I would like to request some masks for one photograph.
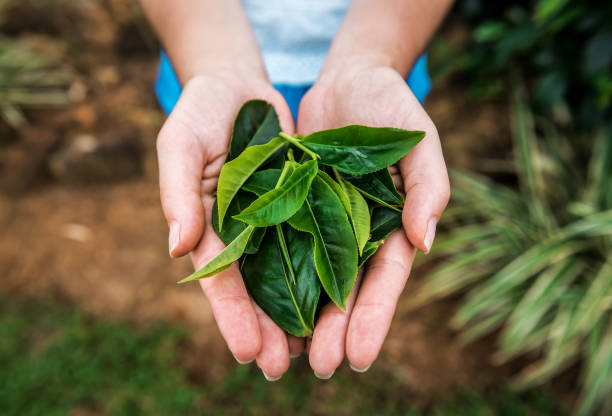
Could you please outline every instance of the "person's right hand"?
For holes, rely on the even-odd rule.
[[[160,131],[157,141],[161,198],[164,213],[169,226],[169,248],[172,258],[190,253],[195,268],[199,269],[218,254],[225,246],[212,228],[211,215],[219,173],[226,157],[234,118],[242,104],[251,99],[260,99],[270,102],[278,113],[283,130],[293,135],[294,129],[292,116],[284,99],[266,80],[253,77],[246,79],[226,74],[220,75],[198,75],[187,82],[178,102]],[[249,297],[238,268],[235,264],[216,276],[200,280],[200,284],[209,301],[218,326],[231,352],[239,362],[243,363],[255,360],[268,380],[278,379],[288,368],[290,349],[292,354],[300,353],[303,348],[303,340],[287,336]]]

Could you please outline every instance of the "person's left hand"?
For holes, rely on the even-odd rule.
[[[325,306],[317,322],[309,350],[310,365],[319,378],[329,378],[346,355],[353,370],[361,372],[366,371],[378,355],[390,326],[397,302],[407,280],[417,248],[426,253],[431,249],[437,223],[448,201],[450,193],[448,177],[437,131],[433,123],[400,74],[388,67],[373,66],[360,68],[348,65],[336,75],[322,77],[305,96],[300,106],[298,117],[298,131],[302,136],[320,130],[355,124],[426,131],[426,136],[411,152],[390,169],[397,186],[402,183],[406,197],[403,212],[403,229],[392,233],[368,263],[362,279],[358,279],[344,312],[332,303]]]

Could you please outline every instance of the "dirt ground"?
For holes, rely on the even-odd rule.
[[[217,330],[207,301],[196,284],[179,286],[174,283],[191,272],[189,259],[170,260],[167,251],[167,227],[159,205],[154,141],[164,117],[155,102],[151,86],[155,77],[156,47],[138,12],[121,1],[97,1],[69,9],[79,17],[78,28],[96,27],[79,35],[68,35],[62,25],[65,17],[51,15],[43,28],[25,14],[21,26],[12,25],[9,32],[55,46],[66,54],[65,61],[74,68],[87,93],[82,101],[65,109],[28,111],[30,126],[19,133],[9,146],[0,148],[1,185],[0,204],[0,293],[17,297],[56,296],[104,318],[126,318],[144,324],[159,319],[185,324],[193,329],[193,348],[188,362],[195,367],[208,367],[214,378],[232,360]],[[452,312],[452,304],[440,303],[412,312],[400,302],[389,336],[376,366],[394,374],[416,393],[431,395],[458,386],[491,383],[508,370],[490,367],[487,358],[492,347],[487,341],[462,347],[446,324]],[[508,134],[504,106],[483,106],[472,101],[459,85],[437,85],[426,106],[440,130],[448,165],[452,167],[469,167],[507,147]],[[49,160],[59,151],[84,134],[103,140],[128,139],[137,142],[142,150],[142,169],[128,179],[116,178],[98,183],[79,184],[49,175]],[[413,292],[426,268],[414,272],[404,294],[404,300]]]

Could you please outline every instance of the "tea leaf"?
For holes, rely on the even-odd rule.
[[[180,284],[194,280],[213,276],[228,268],[233,262],[239,259],[244,252],[248,242],[255,228],[251,226],[249,226],[239,235],[218,255],[200,269],[184,279],[178,282]]]
[[[355,175],[362,175],[383,169],[395,163],[412,149],[426,134],[421,131],[409,131],[393,128],[370,127],[357,125],[352,125],[336,129],[326,130],[313,133],[305,137],[301,142],[305,146],[313,151],[321,157],[320,163],[334,167],[343,172]]]
[[[388,169],[386,168],[364,175],[352,175],[344,174],[343,177],[355,186],[363,193],[370,195],[392,205],[403,205],[404,199],[397,190],[394,184]]]
[[[349,199],[347,195],[341,186],[335,181],[324,171],[320,170],[317,175],[322,179],[329,185],[339,198],[345,209],[349,217],[351,216],[351,205]]]
[[[321,287],[317,277],[313,259],[314,255],[313,239],[310,235],[282,225],[266,235],[257,254],[247,256],[242,268],[242,272],[247,289],[258,305],[285,331],[299,337],[303,337],[311,335],[314,328],[314,320]],[[289,252],[291,264],[285,264],[278,243],[278,231],[283,232]],[[290,267],[296,276],[296,283],[292,283],[286,269]]]
[[[349,201],[350,207],[350,218],[354,231],[358,247],[359,255],[362,255],[363,249],[370,236],[370,216],[367,203],[356,188],[349,182],[339,177],[340,184]]]
[[[282,228],[281,223],[275,226],[277,233],[278,241],[278,245],[282,255],[285,268],[288,273],[291,277],[291,282],[296,285],[296,279],[293,267],[291,267],[292,262]]]
[[[223,166],[220,173],[217,188],[218,209],[220,228],[222,230],[223,221],[230,203],[238,191],[248,179],[262,164],[285,144],[284,140],[280,138],[274,138],[267,144],[248,147],[237,157]]]
[[[385,240],[389,234],[397,229],[402,227],[402,213],[385,207],[377,207],[372,211],[371,224],[371,235],[370,240],[373,241]]]
[[[376,253],[378,249],[383,243],[383,241],[379,241],[371,242],[373,241],[368,241],[365,245],[362,252],[362,253],[360,257],[359,256],[358,267],[362,267],[368,259]]]
[[[246,147],[256,145],[265,144],[278,135],[281,130],[277,114],[273,106],[265,101],[259,100],[252,100],[245,103],[239,111],[234,123],[232,136],[226,162],[233,160],[241,154]]]
[[[256,198],[255,196],[245,192],[239,191],[235,198],[231,201],[228,213],[224,220],[223,231],[219,230],[218,211],[218,207],[216,199],[213,206],[212,217],[212,225],[216,233],[225,244],[229,245],[248,225],[242,222],[232,218],[232,216],[237,214],[252,203]],[[256,228],[251,237],[245,249],[245,253],[250,254],[256,253],[263,238],[266,228]]]
[[[311,189],[305,202],[297,213],[288,220],[289,224],[297,230],[310,233],[314,239],[314,257],[316,270],[322,285],[331,300],[340,308],[344,309],[346,301],[354,284],[357,273],[357,246],[353,231],[344,208],[340,200],[333,190],[317,175],[312,182]]]
[[[276,185],[281,174],[281,169],[269,169],[256,172],[248,179],[241,189],[252,193],[258,196],[260,196],[269,191],[275,188]]]
[[[264,194],[255,200],[252,204],[237,215],[234,218],[253,226],[262,227],[279,224],[285,221],[295,214],[302,205],[307,196],[312,180],[316,176],[318,169],[317,161],[311,160],[296,168],[290,175],[282,185]]]

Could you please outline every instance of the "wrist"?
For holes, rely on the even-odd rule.
[[[250,62],[218,57],[207,57],[202,59],[194,59],[187,62],[179,68],[177,68],[177,73],[182,84],[185,85],[194,78],[199,77],[211,77],[233,82],[238,82],[242,83],[247,81],[258,82],[268,82],[267,74],[262,62]]]

